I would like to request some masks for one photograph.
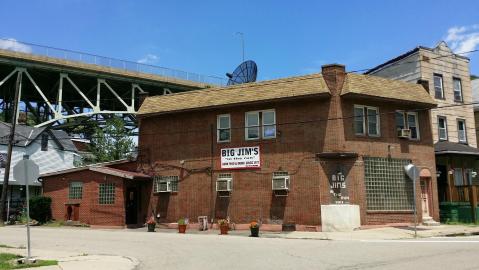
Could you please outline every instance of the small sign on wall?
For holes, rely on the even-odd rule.
[[[253,146],[250,147],[225,148],[221,149],[221,169],[240,169],[257,168],[261,168],[260,155],[260,146]]]
[[[343,166],[339,166],[337,170],[330,175],[330,192],[332,200],[332,203],[337,204],[349,204],[349,199],[347,185],[346,177]]]

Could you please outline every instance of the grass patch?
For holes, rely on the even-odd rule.
[[[34,267],[49,266],[58,264],[58,261],[54,260],[37,260],[37,262],[33,264],[17,264],[15,261],[23,256],[7,253],[0,253],[0,270],[18,269]]]

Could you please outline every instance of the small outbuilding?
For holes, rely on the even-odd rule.
[[[52,215],[53,219],[93,225],[91,226],[111,227],[138,226],[143,224],[146,218],[149,196],[142,196],[142,194],[151,194],[151,176],[136,171],[136,161],[120,160],[111,162],[91,165],[41,175],[44,195],[52,198]]]

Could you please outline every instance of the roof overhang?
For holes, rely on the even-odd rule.
[[[354,152],[320,152],[322,153],[317,153],[316,156],[317,158],[328,159],[347,159],[356,158],[358,157],[358,153]]]
[[[375,96],[351,92],[348,92],[340,95],[343,97],[347,99],[356,99],[361,98],[373,101],[384,102],[392,102],[399,103],[401,104],[414,106],[416,108],[420,107],[421,108],[433,108],[437,107],[437,105],[431,98],[431,103],[427,103],[411,100],[400,99],[387,97]]]

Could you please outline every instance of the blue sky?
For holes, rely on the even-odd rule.
[[[230,72],[242,61],[239,31],[244,33],[246,58],[257,61],[260,80],[318,72],[322,64],[335,62],[345,64],[348,70],[370,68],[419,45],[434,46],[438,41],[446,39],[456,51],[465,48],[479,49],[479,1],[411,1],[258,1],[108,1],[73,0],[43,1],[15,1],[2,1],[0,32],[0,37],[92,53],[112,57],[148,63],[202,74],[224,76],[225,72]],[[479,74],[479,53],[471,53],[471,73]]]

